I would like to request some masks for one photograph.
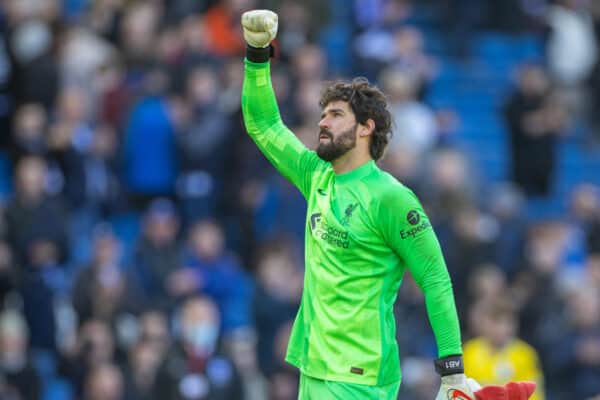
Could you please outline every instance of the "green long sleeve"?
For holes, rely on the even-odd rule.
[[[437,343],[439,357],[444,357],[449,355],[462,354],[459,320],[457,315],[451,281],[448,273],[440,246],[429,220],[416,196],[408,189],[399,187],[392,190],[382,197],[379,206],[379,217],[383,224],[384,237],[390,246],[404,262],[418,286],[422,289],[425,297],[427,312]]]
[[[284,124],[281,119],[271,81],[269,63],[255,63],[245,59],[245,72],[242,93],[242,110],[247,131],[258,147],[280,173],[292,182],[302,193],[306,197],[310,190],[312,173],[320,164],[324,164],[313,151],[308,150],[300,141]]]

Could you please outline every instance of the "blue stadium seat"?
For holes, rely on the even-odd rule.
[[[520,62],[530,62],[539,63],[543,61],[544,57],[544,44],[542,39],[534,35],[522,35],[515,38],[515,44],[514,48],[515,54],[515,58]]]
[[[118,238],[122,241],[124,249],[123,254],[123,260],[125,265],[130,265],[132,260],[137,238],[140,232],[140,222],[141,218],[139,214],[132,212],[118,215],[111,218],[109,222]]]
[[[67,381],[63,379],[54,379],[46,383],[43,393],[42,400],[70,400],[74,399],[74,390],[71,384]]]
[[[0,197],[5,198],[9,196],[13,192],[12,177],[12,167],[11,162],[8,156],[4,151],[0,151]]]

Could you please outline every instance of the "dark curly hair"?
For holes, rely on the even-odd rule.
[[[379,160],[383,155],[386,147],[392,135],[391,115],[387,107],[387,99],[381,90],[375,86],[370,84],[367,78],[359,77],[354,79],[349,83],[341,81],[334,82],[327,86],[323,89],[319,103],[320,107],[324,108],[330,103],[334,101],[344,101],[348,103],[354,114],[357,122],[364,125],[368,119],[372,119],[375,123],[375,127],[371,137],[369,148],[371,156],[374,160]]]

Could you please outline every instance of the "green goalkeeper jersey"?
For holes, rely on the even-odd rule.
[[[291,332],[286,359],[307,375],[318,379],[373,385],[384,385],[398,381],[401,377],[393,307],[404,272],[408,269],[424,293],[428,315],[436,339],[439,357],[462,354],[459,325],[455,307],[451,283],[439,244],[428,219],[415,195],[389,174],[381,170],[371,161],[348,173],[336,174],[330,163],[320,159],[315,152],[306,148],[281,120],[271,82],[269,63],[253,63],[246,59],[242,99],[243,114],[248,133],[272,164],[299,189],[308,203],[305,240],[305,274],[302,301]],[[412,329],[400,320],[398,329]]]

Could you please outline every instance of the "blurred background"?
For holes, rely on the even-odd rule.
[[[600,388],[600,1],[568,0],[333,0],[329,1],[187,0],[2,0],[0,12],[0,398],[10,400],[228,399],[279,400],[296,399],[297,372],[283,362],[287,338],[302,292],[305,203],[299,192],[277,174],[244,133],[240,110],[244,45],[238,20],[244,10],[265,6],[279,12],[280,26],[272,78],[284,120],[308,147],[316,145],[319,91],[324,80],[365,75],[388,93],[396,133],[381,165],[418,194],[439,235],[453,281],[463,332],[467,373],[485,385],[521,379],[538,381],[537,399],[598,399]],[[432,400],[439,381],[431,363],[437,352],[420,291],[408,275],[401,289],[396,310],[403,376],[400,400]]]

